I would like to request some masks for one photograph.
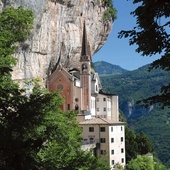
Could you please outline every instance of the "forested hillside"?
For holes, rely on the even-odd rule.
[[[143,108],[135,103],[137,101],[159,93],[160,87],[168,83],[170,79],[170,76],[165,72],[161,70],[156,69],[151,72],[148,72],[149,65],[147,65],[133,71],[127,71],[123,73],[119,74],[99,74],[100,76],[103,89],[107,92],[117,94],[119,97],[119,104],[120,108],[123,112],[127,118],[128,123],[132,129],[134,129],[137,133],[142,131],[147,134],[152,141],[159,158],[167,165],[170,167],[170,144],[169,146],[170,140],[170,109],[166,108],[164,110],[160,109],[158,105],[151,106],[148,108]],[[102,67],[99,69],[99,65],[97,69],[102,70]],[[94,62],[94,69],[96,64]],[[116,66],[112,65],[113,68]],[[112,66],[108,64],[109,67]],[[104,64],[107,65],[107,63]]]

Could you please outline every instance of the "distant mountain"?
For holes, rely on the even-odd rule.
[[[98,70],[100,70],[99,75],[101,79],[102,86],[105,91],[115,94],[119,95],[119,104],[120,108],[123,112],[127,118],[128,123],[132,129],[134,129],[137,133],[142,131],[146,133],[152,141],[159,158],[165,164],[170,167],[170,132],[170,109],[167,108],[163,110],[158,107],[160,106],[155,105],[148,108],[143,108],[139,105],[136,104],[136,101],[158,94],[160,90],[161,86],[170,83],[170,77],[168,73],[164,71],[158,69],[148,72],[149,64],[142,67],[133,71],[126,71],[120,74],[100,74],[104,72],[106,73],[105,68],[101,67],[98,67]]]
[[[144,65],[146,66],[141,67],[138,69],[131,71],[127,71],[121,74],[117,74],[111,75],[110,74],[104,75],[99,73],[101,79],[102,85],[105,91],[109,92],[114,94],[115,93],[119,95],[120,101],[121,103],[126,100],[130,100],[132,99],[135,101],[154,95],[159,92],[161,86],[165,85],[165,84],[169,83],[170,79],[169,75],[167,72],[157,69],[150,72],[148,72],[149,65]]]
[[[97,61],[99,62],[94,62],[93,65],[96,72],[98,72],[98,74],[103,75],[108,75],[121,74],[126,72],[129,70],[126,70],[117,65],[114,65],[104,61]]]

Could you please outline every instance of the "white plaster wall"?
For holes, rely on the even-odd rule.
[[[91,112],[92,116],[95,116],[96,114],[96,101],[94,96],[91,96]]]
[[[115,164],[118,163],[122,164],[124,167],[125,163],[125,133],[124,129],[125,131],[124,125],[113,125],[115,126],[110,126],[109,129],[109,139],[114,138],[114,143],[111,143],[111,139],[109,144],[110,156],[110,165],[113,166],[112,163],[112,161],[113,159]],[[114,154],[112,156],[111,152],[112,148],[114,150]],[[121,150],[123,147],[124,152],[122,153],[121,154]],[[121,137],[123,137],[123,142],[121,142]],[[113,127],[113,132],[111,131],[111,127]],[[124,163],[122,163],[122,159],[124,159]],[[121,128],[122,126],[122,130]]]
[[[119,109],[118,100],[118,96],[112,96],[112,120],[119,121]]]
[[[105,102],[104,103],[103,98],[107,98],[107,96],[99,94],[98,93],[97,97],[95,97],[99,99],[99,101],[96,99],[96,111],[97,115],[101,115],[100,116],[106,117],[107,113],[107,112],[102,109],[106,108],[107,111],[107,102]],[[99,112],[98,110],[99,108]]]

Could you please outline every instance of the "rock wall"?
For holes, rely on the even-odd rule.
[[[65,68],[70,69],[74,67],[78,67],[79,60],[81,51],[83,24],[84,20],[86,23],[87,36],[92,56],[96,52],[102,47],[106,40],[111,30],[112,25],[112,21],[105,22],[101,20],[104,12],[106,8],[102,6],[102,0],[2,0],[1,5],[2,9],[3,9],[10,5],[17,7],[21,5],[32,10],[35,16],[34,24],[34,28],[29,38],[22,44],[18,50],[15,55],[18,59],[17,65],[14,69],[13,74],[13,79],[16,80],[21,81],[38,77],[42,80],[46,80],[47,76],[56,68],[59,63],[63,65]]]

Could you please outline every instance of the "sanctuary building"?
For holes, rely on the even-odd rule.
[[[113,94],[107,94],[102,91],[102,88],[98,74],[92,69],[91,64],[91,56],[88,52],[87,45],[87,40],[85,24],[84,22],[82,45],[82,50],[80,58],[80,64],[79,68],[75,68],[68,71],[60,65],[58,67],[48,78],[48,87],[49,91],[54,92],[60,90],[63,97],[64,103],[61,107],[64,111],[71,110],[77,110],[79,114],[77,116],[77,120],[80,126],[83,130],[82,135],[83,140],[82,145],[82,150],[93,150],[94,156],[101,156],[105,157],[109,160],[111,168],[117,163],[118,163],[124,166],[126,161],[125,158],[125,122],[119,122],[119,115],[118,96]]]

